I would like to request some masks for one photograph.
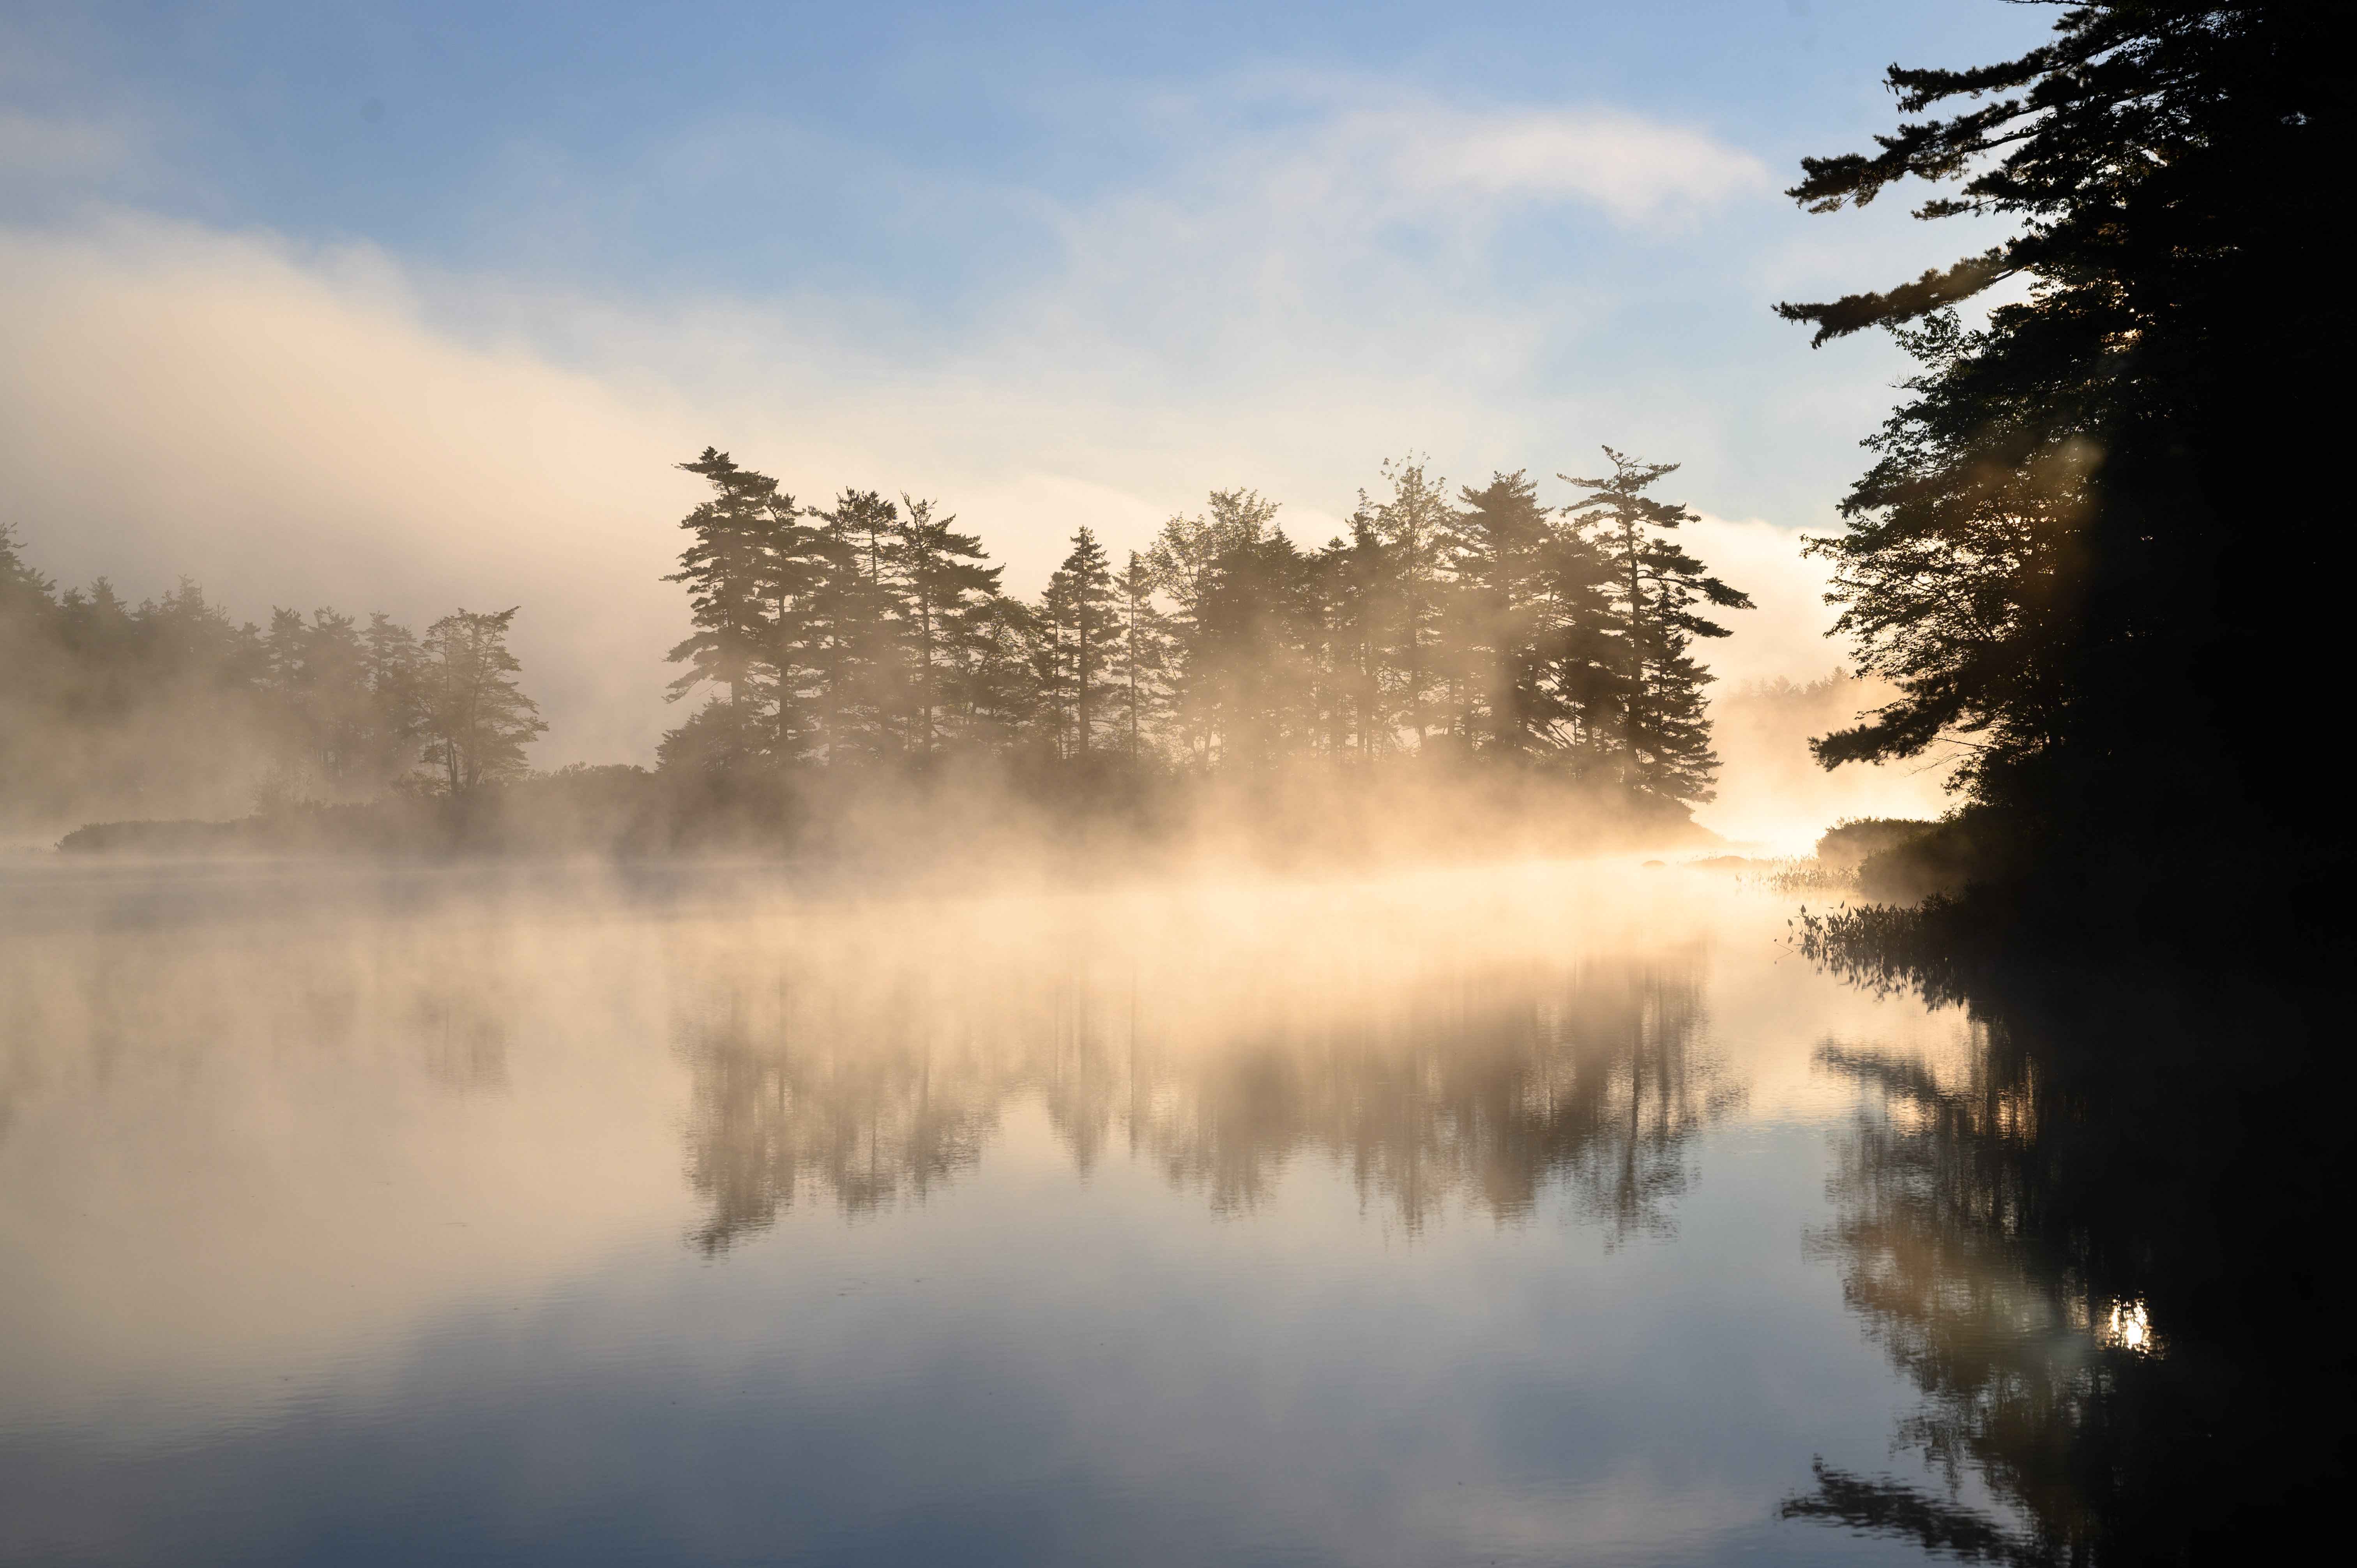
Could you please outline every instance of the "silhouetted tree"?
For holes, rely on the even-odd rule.
[[[1100,677],[1111,661],[1118,640],[1119,614],[1108,558],[1091,530],[1083,526],[1073,536],[1071,552],[1050,579],[1042,605],[1043,620],[1051,628],[1049,687],[1060,707],[1059,732],[1062,732],[1062,714],[1070,714],[1070,756],[1086,756],[1092,746]]]
[[[736,465],[727,455],[708,446],[698,459],[677,467],[707,478],[716,493],[682,521],[694,541],[680,557],[682,570],[665,579],[688,585],[694,631],[668,652],[668,660],[690,667],[669,685],[669,698],[675,702],[706,682],[721,685],[726,693],[666,737],[663,759],[726,771],[793,752],[797,736],[783,648],[786,607],[813,586],[799,549],[796,502],[770,477]]]
[[[1182,639],[1183,660],[1179,699],[1193,731],[1204,737],[1207,754],[1222,761],[1261,767],[1315,732],[1317,608],[1311,564],[1282,532],[1272,532],[1257,541],[1235,544],[1218,554],[1198,578],[1194,613]]]
[[[1117,579],[1093,531],[1082,529],[1035,606],[1005,596],[977,540],[908,497],[905,514],[874,490],[846,489],[813,531],[783,520],[748,571],[770,587],[742,596],[746,619],[770,628],[766,648],[780,735],[810,735],[802,755],[823,766],[925,757],[943,745],[1070,759],[1115,748],[1135,762],[1152,756],[1199,768],[1267,766],[1307,756],[1375,757],[1434,746],[1472,757],[1524,758],[1570,776],[1616,779],[1667,798],[1706,799],[1711,761],[1699,692],[1709,677],[1687,650],[1694,639],[1726,634],[1695,607],[1748,604],[1660,534],[1690,515],[1641,493],[1667,469],[1615,457],[1620,470],[1564,520],[1540,503],[1527,474],[1499,475],[1453,509],[1417,459],[1386,461],[1383,499],[1361,494],[1348,536],[1306,555],[1274,525],[1278,507],[1248,489],[1213,491],[1202,514],[1173,516]],[[767,503],[775,485],[708,455],[725,498],[699,514],[707,523]]]
[[[905,585],[909,641],[914,664],[911,675],[912,747],[922,756],[935,750],[942,705],[960,703],[960,676],[970,666],[977,635],[989,601],[996,595],[1003,567],[983,565],[987,557],[977,537],[952,531],[954,516],[933,516],[935,502],[902,496],[902,516],[891,557],[900,582]]]
[[[2331,656],[2331,617],[2282,617],[2271,596],[2228,587],[2223,564],[2262,550],[2283,582],[2338,582],[2337,538],[2330,528],[2276,525],[2251,486],[2255,455],[2325,453],[2339,432],[2331,396],[2350,335],[2341,256],[2314,205],[2344,164],[2344,97],[2329,6],[2172,3],[2083,5],[2062,12],[2048,42],[2011,60],[1968,70],[1891,68],[1887,79],[1907,120],[1871,154],[1806,159],[1792,197],[1812,212],[1864,205],[1909,177],[1955,185],[1918,209],[1925,219],[1986,214],[2018,226],[2005,242],[1889,290],[1777,308],[1824,341],[1870,327],[1894,328],[1921,365],[1908,402],[1871,443],[1878,459],[1843,503],[1846,532],[1824,542],[1863,669],[1896,680],[1903,694],[1864,725],[1824,737],[1823,761],[1911,756],[1950,736],[1974,736],[1966,783],[2045,876],[2147,889],[2168,908],[2189,887],[2265,874],[2265,814],[2217,811],[2219,793],[2248,783],[2239,749],[2185,746],[2184,714],[2231,711],[2250,734],[2290,737],[2311,731]],[[1943,311],[2008,279],[2029,285],[1974,331]],[[2151,855],[2157,834],[2184,844],[2191,833],[2209,844],[2199,876],[2185,854]],[[2267,650],[2264,679],[2216,656],[2220,648]]]
[[[1133,766],[1146,755],[1171,710],[1168,677],[1173,645],[1168,621],[1154,605],[1155,576],[1139,553],[1132,551],[1123,572],[1113,579],[1115,623],[1110,660],[1108,700],[1119,725],[1122,745]]]
[[[1207,510],[1191,518],[1179,513],[1168,520],[1142,557],[1157,588],[1173,602],[1172,625],[1178,642],[1176,681],[1183,687],[1190,681],[1187,662],[1194,644],[1193,627],[1204,583],[1216,559],[1230,549],[1258,543],[1273,532],[1278,503],[1263,499],[1254,489],[1211,491]],[[1198,762],[1208,760],[1211,746],[1211,736],[1195,726],[1194,718],[1201,710],[1182,703],[1178,705],[1179,744]]]
[[[1385,459],[1380,469],[1392,493],[1387,500],[1372,503],[1362,490],[1358,513],[1368,518],[1383,550],[1385,592],[1380,601],[1387,635],[1384,645],[1391,671],[1389,722],[1412,734],[1419,748],[1438,714],[1437,684],[1441,675],[1432,647],[1434,630],[1443,612],[1445,549],[1452,516],[1445,496],[1445,480],[1426,477],[1424,459]]]
[[[370,776],[381,783],[401,778],[412,771],[425,719],[423,652],[414,633],[381,612],[371,613],[367,629],[361,634],[363,677],[370,698],[369,730],[363,740]]]
[[[1624,623],[1625,744],[1635,781],[1656,793],[1689,801],[1709,800],[1717,758],[1710,750],[1702,687],[1713,678],[1689,653],[1694,639],[1727,637],[1729,629],[1695,613],[1698,602],[1727,608],[1752,608],[1748,596],[1704,573],[1704,564],[1663,535],[1698,516],[1642,493],[1679,465],[1641,463],[1606,446],[1613,475],[1594,479],[1558,476],[1588,491],[1566,510],[1580,525],[1597,529],[1599,547],[1612,565]]]
[[[438,772],[444,788],[454,797],[523,773],[523,747],[548,728],[514,679],[522,666],[506,647],[506,637],[518,607],[494,613],[457,611],[433,623],[423,643],[424,662],[425,761]]]
[[[816,724],[823,753],[830,763],[880,760],[899,750],[897,736],[909,705],[907,603],[886,569],[899,526],[898,507],[874,490],[845,489],[830,510],[819,514],[824,524],[815,553],[820,570],[812,596],[812,649]]]
[[[1448,602],[1453,667],[1458,689],[1449,725],[1469,748],[1527,755],[1551,749],[1553,731],[1567,713],[1547,677],[1554,617],[1548,578],[1558,534],[1548,510],[1537,502],[1535,485],[1519,471],[1495,475],[1484,489],[1460,489],[1461,506],[1447,534],[1448,563],[1454,585]]]
[[[1355,749],[1362,760],[1371,758],[1388,747],[1389,730],[1383,720],[1384,640],[1392,607],[1390,557],[1364,506],[1351,520],[1351,539],[1331,539],[1320,555],[1318,575],[1321,591],[1327,660],[1327,744],[1333,756]]]

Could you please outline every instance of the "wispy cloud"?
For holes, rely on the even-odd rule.
[[[1521,109],[1470,110],[1429,103],[1410,108],[1361,110],[1341,116],[1319,136],[1357,185],[1381,192],[1376,207],[1392,214],[1430,212],[1458,220],[1469,210],[1507,204],[1576,202],[1595,206],[1620,226],[1641,227],[1684,220],[1731,199],[1762,194],[1773,185],[1760,161],[1697,130],[1613,112]]]
[[[81,188],[99,180],[117,177],[145,164],[147,141],[145,131],[124,121],[42,116],[0,107],[0,192],[17,198],[35,192]]]

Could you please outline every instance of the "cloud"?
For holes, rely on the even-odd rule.
[[[1366,113],[1345,121],[1342,134],[1373,150],[1402,194],[1412,201],[1480,202],[1577,200],[1599,206],[1616,223],[1636,227],[1772,189],[1770,176],[1760,161],[1693,129],[1663,124],[1625,113],[1534,110],[1476,113],[1434,107],[1405,113]]]
[[[28,191],[70,188],[135,169],[145,162],[145,136],[123,122],[36,117],[15,110],[0,109],[0,192],[18,199]]]
[[[1553,245],[1604,234],[1622,257],[1640,256],[1666,242],[1705,211],[1768,190],[1770,181],[1759,161],[1697,131],[1618,113],[1509,109],[1472,110],[1414,100],[1374,108],[1346,101],[1314,117],[1275,126],[1200,124],[1168,133],[1189,151],[1154,183],[1052,209],[1065,259],[1060,274],[1014,305],[1028,329],[1054,344],[1082,327],[1116,349],[1150,354],[1155,369],[1265,367],[1304,355],[1370,369],[1428,364],[1530,377],[1560,348],[1562,334],[1609,300],[1609,286],[1555,269],[1542,281],[1521,274],[1519,248],[1499,243],[1501,228],[1536,220]]]

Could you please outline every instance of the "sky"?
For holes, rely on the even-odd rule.
[[[1632,5],[527,4],[0,1],[0,510],[37,566],[67,583],[106,575],[135,599],[191,576],[243,618],[324,604],[423,623],[452,608],[520,608],[514,642],[552,726],[536,762],[651,760],[685,603],[669,571],[700,483],[672,467],[715,445],[816,503],[850,486],[939,499],[1033,592],[1084,523],[1119,554],[1216,488],[1255,488],[1305,545],[1329,538],[1385,457],[1419,453],[1453,485],[1526,468],[1556,502],[1613,447],[1684,466],[1663,489],[1705,515],[1692,547],[1760,603],[1711,659],[1727,680],[1817,676],[1843,660],[1801,532],[1828,530],[1905,363],[1887,341],[1853,339],[1817,351],[1770,306],[1885,285],[1993,242],[1970,219],[1926,228],[1891,198],[1863,212],[1811,217],[1783,197],[1803,156],[1859,150],[1895,122],[1886,64],[1980,65],[2035,44],[2054,11],[1994,0],[1713,0]]]

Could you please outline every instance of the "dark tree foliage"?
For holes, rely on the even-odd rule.
[[[905,654],[909,628],[906,600],[888,565],[894,558],[901,521],[897,506],[877,491],[845,490],[831,511],[823,512],[815,585],[809,597],[813,628],[810,693],[819,745],[828,761],[839,764],[877,763],[899,755],[910,708]]]
[[[982,564],[987,558],[976,536],[953,532],[954,515],[934,516],[934,503],[902,495],[902,523],[891,554],[898,580],[905,587],[908,646],[912,653],[910,750],[928,757],[940,746],[942,719],[971,711],[971,677],[986,647],[988,611],[1005,568]]]
[[[274,609],[267,629],[234,619],[192,583],[136,605],[126,604],[106,580],[63,591],[24,563],[11,529],[0,526],[0,820],[15,830],[96,816],[181,817],[371,800],[392,789],[447,793],[456,764],[458,789],[516,774],[523,747],[543,728],[515,681],[518,667],[503,643],[513,614],[445,617],[424,641],[381,612],[362,624],[332,609]]]
[[[1117,725],[1119,748],[1134,768],[1143,760],[1149,736],[1160,733],[1170,714],[1173,693],[1169,682],[1173,642],[1168,618],[1154,605],[1155,575],[1139,553],[1132,551],[1123,573],[1113,578],[1114,624],[1107,698]]]
[[[1691,514],[1641,493],[1671,467],[1618,458],[1618,476],[1566,514],[1540,504],[1526,474],[1500,475],[1454,508],[1419,461],[1386,463],[1387,497],[1361,499],[1350,536],[1305,553],[1275,526],[1276,505],[1246,489],[1212,492],[1205,514],[1175,518],[1117,575],[1092,530],[1082,528],[1036,605],[1004,596],[978,541],[934,520],[932,503],[847,489],[815,531],[800,524],[774,482],[711,450],[685,468],[712,481],[716,496],[688,517],[699,542],[682,561],[698,629],[672,657],[695,662],[674,693],[711,681],[727,691],[664,742],[665,769],[709,768],[726,758],[764,759],[764,767],[912,765],[949,752],[1026,757],[1045,765],[1117,757],[1129,766],[1264,770],[1313,757],[1359,763],[1422,752],[1541,768],[1670,800],[1708,800],[1713,766],[1699,694],[1708,677],[1687,651],[1695,638],[1725,635],[1695,605],[1748,606],[1664,536]]]
[[[1050,704],[1059,753],[1067,757],[1086,756],[1093,747],[1104,674],[1119,640],[1117,598],[1108,557],[1090,529],[1083,527],[1075,533],[1071,553],[1050,578],[1042,602],[1042,620],[1047,633],[1039,650],[1041,679]]]
[[[425,739],[425,762],[441,775],[444,791],[454,798],[524,775],[523,748],[548,728],[515,679],[522,667],[505,644],[517,607],[499,612],[456,612],[433,623],[423,643],[422,682],[425,696],[421,727]]]
[[[1667,532],[1699,519],[1678,503],[1663,502],[1642,493],[1678,466],[1643,463],[1606,446],[1613,475],[1594,479],[1558,476],[1587,491],[1567,512],[1594,534],[1619,602],[1619,669],[1624,757],[1638,783],[1656,793],[1691,800],[1708,800],[1717,759],[1710,748],[1703,687],[1714,678],[1690,654],[1695,639],[1728,637],[1730,629],[1695,612],[1698,603],[1720,608],[1753,608],[1748,596],[1705,573],[1704,564],[1665,536]]]
[[[717,684],[724,693],[666,742],[663,760],[722,773],[800,750],[804,737],[795,705],[787,700],[784,673],[793,663],[781,639],[796,640],[790,610],[807,598],[814,584],[808,544],[810,531],[797,522],[801,510],[773,478],[741,467],[709,446],[697,460],[678,466],[708,479],[716,493],[682,521],[694,539],[681,557],[681,570],[665,580],[687,584],[694,629],[666,657],[689,668],[671,683],[669,697],[676,702],[704,684]]]
[[[1549,570],[1560,542],[1550,510],[1538,503],[1534,483],[1521,473],[1496,476],[1484,489],[1460,489],[1461,509],[1448,543],[1454,586],[1448,610],[1457,689],[1450,728],[1469,746],[1527,754],[1545,749],[1549,733],[1569,712],[1545,677],[1555,618]]]
[[[1215,761],[1246,768],[1265,767],[1318,735],[1318,598],[1312,563],[1280,532],[1232,545],[1213,557],[1202,576],[1184,651],[1181,703]]]
[[[1834,563],[1842,619],[1866,669],[1895,679],[1903,694],[1867,724],[1818,743],[1824,762],[1909,756],[1952,738],[1972,748],[1966,780],[1989,828],[2080,888],[2133,886],[2162,835],[2231,883],[2251,861],[2264,815],[2222,805],[2256,783],[2249,758],[2289,755],[2316,723],[2327,618],[2289,607],[2256,580],[2322,586],[2338,579],[2323,531],[2285,514],[2315,488],[2334,371],[2347,349],[2347,307],[2318,209],[2339,176],[2345,95],[2328,84],[2324,6],[2176,2],[2065,9],[2048,45],[1977,70],[1891,69],[1888,80],[1908,120],[1872,154],[1806,160],[1793,197],[1813,212],[1864,204],[1910,177],[1951,186],[1917,215],[2010,219],[2012,237],[1910,285],[1777,309],[1827,340],[1873,326],[1892,329],[1922,366],[1907,403],[1867,444],[1878,459],[1844,503],[1846,531],[1816,545]],[[2028,287],[1970,329],[1951,307],[2009,278]],[[2248,744],[2226,745],[2204,720],[2228,712]]]
[[[1708,798],[1712,768],[1690,640],[1720,632],[1692,606],[1744,604],[1664,537],[1689,514],[1639,493],[1667,467],[1627,463],[1610,505],[1547,508],[1525,474],[1499,475],[1456,503],[1419,460],[1384,464],[1385,495],[1361,499],[1348,537],[1306,552],[1276,526],[1277,505],[1245,489],[1213,492],[1203,515],[1174,518],[1117,573],[1092,529],[1082,528],[1037,602],[1006,595],[981,543],[931,501],[846,488],[825,510],[805,510],[773,479],[710,447],[682,467],[711,487],[681,524],[691,539],[669,580],[686,586],[692,629],[669,651],[671,700],[705,699],[660,745],[661,789],[571,773],[559,794],[610,790],[619,842],[657,843],[633,812],[673,812],[684,835],[786,826],[807,801],[899,789],[895,775],[1004,776],[1134,803],[1146,774],[1228,769],[1271,776],[1307,762],[1362,768],[1401,760],[1528,769],[1639,797],[1640,813]],[[0,531],[0,805],[26,822],[95,811],[140,819],[369,800],[390,789],[451,798],[452,811],[409,814],[464,829],[498,817],[544,725],[506,643],[516,611],[452,613],[419,638],[387,617],[276,609],[266,628],[234,622],[192,585],[132,607],[104,582],[61,593],[21,560],[11,534]],[[803,789],[821,773],[849,786]]]

